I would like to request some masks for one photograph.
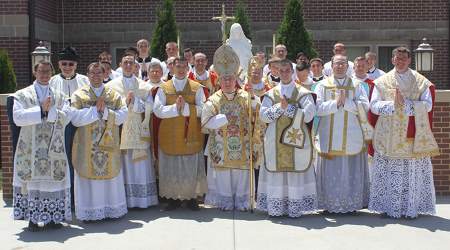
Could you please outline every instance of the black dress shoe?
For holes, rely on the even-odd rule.
[[[190,210],[195,211],[201,210],[200,209],[200,208],[196,199],[191,199],[190,201],[189,199],[187,206]]]
[[[165,211],[171,211],[176,209],[180,207],[181,203],[179,200],[169,199],[167,205],[162,209]]]
[[[40,227],[36,224],[30,221],[29,222],[27,229],[28,231],[32,232],[36,232],[43,231],[44,229],[44,227]]]
[[[52,221],[51,222],[47,224],[47,227],[51,229],[59,229],[63,227],[64,226],[60,223],[56,223]]]

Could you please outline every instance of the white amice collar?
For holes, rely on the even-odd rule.
[[[104,84],[101,84],[101,86],[96,88],[97,87],[95,87],[91,84],[90,86],[98,98],[98,96],[100,96],[103,91],[104,87]]]
[[[288,98],[290,98],[292,94],[292,92],[295,87],[295,83],[296,82],[292,81],[288,84],[279,83],[281,95],[283,95],[287,97]]]
[[[175,77],[172,78],[174,86],[177,91],[181,91],[183,90],[185,85],[187,81],[187,77],[183,78],[184,79],[179,79]]]
[[[195,69],[194,67],[193,72],[194,74],[196,79],[203,81],[208,79],[209,77],[209,73],[206,69],[203,73],[204,74],[199,75]]]
[[[253,89],[258,90],[262,90],[264,88],[264,84],[265,83],[261,82],[257,84],[252,84]]]

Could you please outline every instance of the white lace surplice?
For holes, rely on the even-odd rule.
[[[373,159],[370,173],[371,179],[369,209],[376,212],[385,213],[390,216],[398,218],[402,216],[416,217],[420,214],[435,214],[435,192],[433,178],[433,170],[430,157],[426,157],[415,159],[393,159],[375,152]],[[374,114],[381,115],[392,115],[394,112],[394,103],[391,101],[382,101],[377,88],[374,88],[371,103],[371,110]],[[429,88],[420,95],[420,101],[424,102],[429,112],[432,107],[432,100]],[[409,116],[414,116],[413,101],[405,100],[405,114]]]

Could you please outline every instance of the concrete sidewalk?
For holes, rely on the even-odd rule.
[[[271,218],[262,213],[226,212],[206,208],[196,212],[182,209],[171,212],[160,211],[160,207],[138,210],[131,210],[124,218],[87,224],[74,220],[73,224],[60,230],[34,233],[22,230],[28,225],[23,221],[15,221],[11,219],[12,207],[0,202],[0,249],[77,249],[93,249],[97,250],[108,249],[130,250],[135,249],[176,250],[250,250],[330,249],[396,250],[429,249],[450,249],[450,197],[440,197],[438,201],[436,216],[423,216],[413,220],[384,218],[364,210],[354,215],[329,215],[313,214],[296,219],[284,218]]]

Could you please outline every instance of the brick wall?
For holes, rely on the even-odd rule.
[[[305,17],[305,21],[357,21],[361,20],[370,21],[406,21],[431,20],[435,21],[444,20],[448,20],[449,12],[448,13],[449,0],[398,0],[394,1],[390,0],[367,0],[363,1],[347,0],[304,0]]]
[[[72,0],[63,2],[65,8],[64,15],[66,23],[94,23],[98,22],[119,23],[156,22],[156,11],[162,1],[134,1],[112,0],[114,1],[102,0],[93,1],[85,0]],[[181,23],[186,22],[211,22],[211,17],[220,15],[222,1],[197,0],[195,1],[174,1],[175,10],[177,22]],[[260,22],[262,21],[267,22],[280,21],[284,11],[284,5],[285,1],[261,1],[249,0],[247,3],[247,11],[252,21]],[[231,1],[226,1],[226,12],[229,16],[234,13],[234,8],[237,1],[233,0]]]
[[[448,20],[448,0],[399,0],[395,1],[389,0],[368,0],[364,1],[346,0],[304,0],[305,21],[356,21],[360,20],[373,21],[417,21],[418,15],[423,20],[431,20],[435,21]],[[154,22],[156,18],[156,10],[161,1],[133,1],[115,0],[111,1],[103,0],[94,1],[84,0],[65,0],[64,4],[65,8],[64,12],[66,23],[73,23],[112,22],[116,23],[131,22]],[[209,22],[211,17],[220,15],[222,1],[194,0],[196,1],[175,1],[175,9],[177,22]],[[277,22],[281,20],[284,10],[285,0],[278,1],[248,0],[246,5],[249,16],[253,22]],[[233,14],[236,0],[226,1],[228,15]]]
[[[434,108],[433,127],[433,133],[440,147],[441,155],[432,159],[434,171],[434,181],[437,195],[450,195],[450,92],[437,91],[437,101]],[[12,177],[13,169],[12,160],[13,160],[11,139],[7,116],[5,108],[6,99],[6,95],[0,95],[0,145],[1,163],[3,175],[3,194],[4,198],[11,198],[12,186]]]
[[[23,14],[28,14],[28,1],[26,0],[0,0],[0,15],[4,15]]]
[[[38,0],[40,1],[35,1],[35,14],[36,18],[40,18],[53,23],[57,23],[58,21],[58,12],[60,8],[61,1],[55,0]]]
[[[450,195],[450,102],[437,102],[434,109],[433,126],[433,132],[435,136],[436,140],[440,147],[441,155],[437,157],[433,158],[434,176],[435,187],[438,194],[445,195]]]
[[[12,145],[10,133],[8,120],[7,116],[5,102],[6,104],[6,99],[3,94],[0,98],[2,98],[0,108],[0,155],[3,179],[3,185],[2,187],[4,198],[11,198],[12,190],[13,163]]]
[[[0,37],[0,48],[6,49],[11,60],[12,60],[17,80],[18,85],[22,84],[23,86],[29,82],[30,72],[30,59],[28,51],[28,38],[17,38],[19,37],[12,38],[4,37]]]

